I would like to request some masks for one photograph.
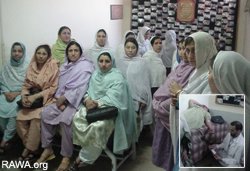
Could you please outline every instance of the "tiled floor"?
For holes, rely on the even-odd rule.
[[[151,151],[152,137],[149,130],[147,129],[143,131],[141,135],[138,143],[136,152],[137,152],[135,160],[129,159],[117,170],[119,171],[162,171],[164,170],[160,168],[153,165],[151,161],[152,152]],[[7,154],[3,156],[0,156],[1,166],[0,171],[26,171],[39,170],[41,171],[46,169],[46,167],[40,167],[40,169],[27,169],[27,167],[24,169],[14,169],[13,167],[9,168],[9,169],[3,166],[3,162],[8,161],[14,162],[22,152],[22,145],[21,140],[17,139],[10,150],[9,150]],[[92,165],[90,165],[86,167],[81,168],[80,170],[85,171],[111,171],[111,161],[109,158],[103,157],[99,157],[99,159]],[[56,147],[54,147],[55,152],[57,155],[56,159],[54,159],[48,162],[48,168],[47,170],[52,171],[56,170],[60,163],[61,159],[60,152],[60,148]],[[76,151],[75,151],[71,161],[77,156],[78,152]]]

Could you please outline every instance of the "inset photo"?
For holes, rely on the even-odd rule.
[[[175,140],[179,143],[179,162],[181,168],[187,167],[204,168],[220,168],[224,167],[233,168],[243,168],[245,165],[245,136],[244,138],[245,130],[245,96],[242,94],[181,94],[179,98],[179,140]]]

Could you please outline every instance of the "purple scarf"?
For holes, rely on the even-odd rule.
[[[94,70],[94,68],[93,63],[89,61],[83,56],[81,56],[78,60],[78,61],[72,63],[72,62],[68,63],[68,60],[65,60],[65,63],[60,67],[59,85],[56,93],[55,96],[57,98],[63,95],[66,97],[70,104],[74,106],[77,109],[83,96],[87,90],[88,86],[89,77]]]
[[[163,125],[168,129],[169,129],[169,113],[171,101],[171,97],[169,89],[170,84],[174,81],[175,81],[180,85],[183,87],[185,87],[188,82],[189,77],[194,70],[195,68],[188,63],[187,63],[182,60],[175,70],[171,71],[163,85],[160,86],[158,90],[154,93],[153,102],[153,107],[155,114],[156,117],[159,118]]]

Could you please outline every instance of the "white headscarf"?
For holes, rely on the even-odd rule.
[[[111,47],[109,45],[108,39],[108,35],[105,30],[106,35],[106,39],[104,47],[99,46],[98,42],[96,41],[98,32],[96,33],[95,38],[95,42],[93,46],[88,50],[87,49],[86,56],[91,59],[94,64],[96,69],[98,68],[97,60],[98,56],[99,55],[101,51],[107,51],[112,52]]]
[[[246,98],[246,102],[249,106],[250,104],[250,81],[249,77],[250,69],[250,62],[243,57],[243,56],[236,52],[232,51],[220,51],[217,55],[214,62],[213,67],[213,72],[215,83],[217,88],[221,94],[245,94]]]
[[[208,85],[208,68],[210,61],[211,58],[215,55],[216,55],[217,51],[215,44],[215,42],[212,36],[205,32],[197,32],[192,34],[188,37],[192,37],[194,41],[195,47],[196,68],[194,72],[190,77],[188,85],[184,88],[184,90],[187,94],[194,93],[199,94],[210,93],[210,89]]]
[[[150,90],[151,85],[150,81],[149,68],[146,61],[137,54],[137,55],[131,58],[124,54],[124,56],[117,61],[117,68],[120,69],[125,78],[127,79],[128,83],[134,102],[135,110],[138,110],[139,107],[138,102],[141,102],[147,105],[146,106],[141,112],[142,114],[143,125],[147,125],[152,123],[153,120],[152,115],[152,103],[151,88]]]
[[[134,38],[136,38],[136,34],[131,30],[129,30],[125,32],[123,38],[122,43],[119,45],[118,46],[116,50],[115,57],[115,58],[119,58],[123,57],[125,52],[124,51],[124,44],[128,35],[130,34],[134,34]]]
[[[176,58],[174,57],[173,57],[177,49],[176,40],[176,34],[174,30],[168,30],[165,35],[165,40],[163,42],[163,48],[161,57],[163,62],[165,66],[166,67],[170,67],[172,66],[172,62],[173,58]]]
[[[166,78],[166,69],[163,63],[160,54],[161,56],[161,54],[154,51],[152,46],[151,44],[150,49],[141,57],[145,58],[148,64],[150,71],[151,88],[152,87],[160,87],[164,82]],[[150,39],[150,43],[152,40],[155,36],[154,36]]]
[[[148,50],[149,50],[150,46],[150,43],[148,39],[146,41],[145,36],[146,32],[150,30],[150,28],[146,26],[142,26],[144,27],[139,27],[138,29],[139,33],[138,31],[137,41],[139,46],[139,53],[142,57],[144,53]]]

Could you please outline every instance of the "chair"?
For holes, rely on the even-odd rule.
[[[108,142],[106,147],[103,150],[105,154],[100,155],[102,156],[109,157],[111,159],[112,165],[112,171],[117,171],[118,169],[127,159],[131,157],[132,160],[135,160],[136,156],[136,146],[135,141],[133,144],[132,142],[131,148],[130,148],[124,152],[124,155],[118,155],[113,153],[110,149],[111,149],[113,148],[109,147],[108,146],[110,142]],[[112,141],[112,135],[109,139],[109,141]]]

